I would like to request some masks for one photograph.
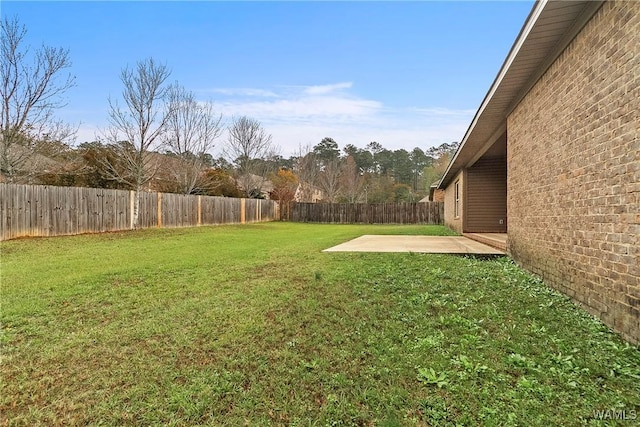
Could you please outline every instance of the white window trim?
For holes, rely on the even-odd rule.
[[[459,179],[455,181],[454,186],[454,218],[458,219],[459,217],[460,219],[460,181]]]

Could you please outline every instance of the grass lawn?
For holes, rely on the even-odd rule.
[[[319,251],[363,234],[447,234],[447,229],[435,226],[359,226],[272,223],[18,240],[1,243],[1,349],[0,425],[351,425],[402,426],[480,425],[487,426],[611,425],[610,417],[640,418],[640,350],[626,344],[600,324],[506,258],[482,259],[449,255],[325,253]]]

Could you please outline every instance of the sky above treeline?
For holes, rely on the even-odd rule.
[[[167,65],[172,72],[170,79],[193,91],[199,100],[213,102],[228,124],[234,116],[246,115],[259,120],[286,157],[295,154],[300,147],[316,145],[324,136],[334,138],[342,148],[348,143],[362,148],[372,140],[389,149],[427,148],[461,139],[498,72],[534,4],[530,1],[313,2],[123,1],[100,2],[88,1],[1,1],[0,13],[4,19],[16,17],[28,30],[26,41],[33,49],[43,44],[69,49],[77,85],[66,94],[66,105],[57,116],[79,127],[76,143],[95,140],[108,125],[108,99],[119,100],[122,89],[120,70],[148,57]],[[226,138],[224,134],[217,143],[216,155]]]

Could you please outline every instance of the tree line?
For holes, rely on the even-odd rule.
[[[108,125],[94,140],[74,145],[75,128],[55,119],[55,111],[65,106],[64,94],[75,85],[75,78],[69,71],[72,65],[68,49],[45,46],[35,50],[24,44],[27,31],[17,18],[1,20],[0,89],[2,108],[0,123],[0,171],[2,180],[8,182],[129,189],[135,191],[137,208],[140,191],[150,190],[191,194],[255,197],[269,196],[281,200],[368,202],[415,201],[428,193],[429,186],[441,176],[451,156],[457,148],[457,143],[446,144],[424,151],[417,147],[412,150],[389,150],[374,141],[361,148],[349,144],[341,148],[333,138],[326,137],[314,146],[300,147],[296,154],[288,158],[282,157],[272,137],[258,120],[246,116],[234,117],[227,123],[211,101],[202,101],[178,82],[170,82],[171,70],[165,65],[149,57],[121,70],[122,91],[119,97],[108,99]],[[223,154],[215,159],[211,153],[215,147]]]

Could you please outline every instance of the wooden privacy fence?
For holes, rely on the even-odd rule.
[[[126,230],[133,229],[133,213],[134,191],[70,187],[0,184],[0,241],[26,236],[53,236]],[[169,227],[183,227],[205,225],[271,221],[279,218],[277,202],[269,200],[248,199],[142,192],[140,198],[138,228]]]
[[[347,224],[361,223],[366,224],[443,224],[444,214],[444,204],[440,202],[394,203],[371,204],[357,203],[298,203],[294,202],[281,209],[282,219],[298,222],[334,223]]]

